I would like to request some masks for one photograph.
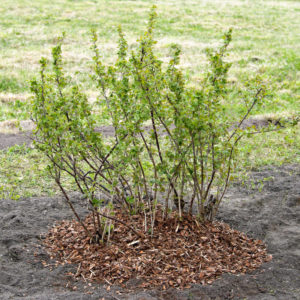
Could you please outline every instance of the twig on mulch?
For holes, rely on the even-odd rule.
[[[244,273],[255,269],[263,263],[272,259],[262,241],[248,238],[245,234],[230,228],[227,224],[217,222],[200,225],[193,216],[185,215],[180,222],[174,213],[165,221],[161,210],[158,214],[153,237],[147,236],[143,239],[139,239],[122,224],[116,224],[110,245],[91,244],[90,239],[77,221],[62,221],[49,231],[45,239],[44,243],[51,257],[57,259],[59,263],[79,264],[72,276],[94,281],[116,283],[123,285],[130,279],[139,279],[139,288],[145,288],[160,287],[164,289],[174,287],[182,289],[190,287],[194,283],[210,284],[223,273]],[[130,226],[137,228],[143,228],[144,217],[137,215],[130,220]],[[127,224],[129,220],[121,211],[117,211],[116,217]],[[90,215],[84,221],[87,227],[92,227],[92,219]]]

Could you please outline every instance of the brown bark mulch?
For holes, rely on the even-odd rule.
[[[85,232],[77,221],[63,221],[55,225],[45,237],[44,244],[52,259],[56,259],[56,264],[77,264],[76,271],[69,276],[80,277],[87,282],[92,280],[102,282],[111,285],[115,283],[125,287],[129,279],[138,279],[136,288],[147,288],[160,287],[164,289],[171,287],[182,288],[188,288],[195,283],[210,284],[223,273],[229,272],[234,274],[247,272],[255,269],[263,263],[271,260],[272,256],[267,254],[266,248],[262,241],[249,238],[243,233],[230,228],[228,224],[217,222],[201,224],[192,216],[185,214],[181,220],[173,212],[166,221],[163,217],[163,213],[158,210],[153,237],[147,234],[145,238],[139,238],[123,224],[115,224],[114,232],[108,245],[91,243]],[[144,226],[144,217],[140,215],[131,216],[131,220],[122,211],[117,211],[115,216],[134,228],[141,230]],[[92,216],[87,216],[84,222],[92,230]]]

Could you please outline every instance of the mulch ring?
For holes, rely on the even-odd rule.
[[[180,222],[175,213],[169,216],[167,220],[163,220],[163,213],[158,210],[156,219],[155,230],[153,237],[147,234],[145,238],[139,238],[123,224],[114,224],[115,228],[109,245],[91,243],[85,232],[77,221],[62,221],[50,230],[45,237],[44,244],[51,258],[57,260],[57,264],[77,264],[76,272],[69,274],[77,278],[81,277],[86,281],[97,281],[111,285],[115,283],[125,288],[127,282],[131,279],[139,279],[136,288],[151,288],[155,287],[166,289],[170,287],[182,288],[189,288],[193,283],[210,284],[223,273],[229,272],[234,274],[247,272],[255,269],[263,263],[271,260],[272,256],[267,254],[266,248],[262,241],[248,238],[245,234],[231,228],[226,224],[218,222],[199,224],[195,217],[186,214]],[[140,229],[144,228],[144,216],[140,215],[132,216],[130,222],[127,215],[118,210],[115,216],[134,228]],[[88,215],[84,222],[86,226],[92,229],[92,217]]]

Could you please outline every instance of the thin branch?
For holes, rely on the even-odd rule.
[[[241,126],[252,110],[256,104],[258,100],[258,96],[262,90],[262,88],[260,88],[257,92],[252,103],[252,104],[247,111],[247,112],[241,120],[234,131],[230,136],[228,140],[229,141],[231,140],[233,136],[237,133],[238,130]]]

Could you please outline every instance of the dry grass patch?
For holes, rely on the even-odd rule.
[[[14,102],[18,100],[23,102],[28,101],[32,94],[26,93],[17,94],[13,93],[0,93],[0,103],[7,103]]]
[[[35,127],[34,123],[30,120],[22,120],[22,121],[15,119],[10,119],[12,120],[7,120],[0,122],[0,132],[3,133],[19,133],[23,131],[30,131],[34,129]]]

